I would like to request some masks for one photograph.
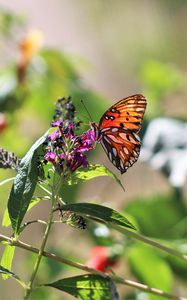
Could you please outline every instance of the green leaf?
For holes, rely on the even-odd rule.
[[[115,174],[113,173],[103,165],[96,164],[94,165],[90,165],[86,168],[81,168],[77,169],[74,173],[72,173],[71,177],[68,181],[69,186],[70,185],[77,184],[80,182],[82,182],[90,180],[97,177],[104,176],[108,176],[115,180],[123,189],[124,191],[124,188],[122,184]]]
[[[2,266],[6,269],[10,270],[12,266],[12,263],[14,255],[15,248],[14,246],[6,245],[6,246],[1,259],[1,266]],[[9,275],[5,273],[3,273],[2,276],[5,281],[10,275]]]
[[[82,275],[63,279],[57,281],[50,284],[46,284],[45,286],[50,286],[65,292],[79,299],[86,300],[104,300],[102,299],[109,300],[118,300],[119,298],[116,288],[112,280],[108,277],[103,277],[99,275],[91,274],[84,274],[86,275]]]
[[[173,275],[168,263],[152,249],[144,245],[141,245],[135,242],[129,249],[127,253],[130,265],[133,272],[138,278],[140,280],[144,283],[151,287],[157,288],[165,291],[166,292],[171,292],[173,283]],[[163,299],[162,297],[150,295],[150,298],[155,300],[159,299]]]
[[[76,203],[72,204],[62,205],[61,209],[65,211],[70,211],[75,212],[84,216],[93,218],[103,222],[107,224],[113,224],[117,226],[120,226],[130,228],[134,230],[136,230],[135,226],[124,216],[116,211],[110,208],[96,204],[90,203]]]
[[[11,221],[9,217],[8,208],[6,208],[4,212],[2,223],[2,226],[7,227],[11,225]]]
[[[8,209],[13,229],[15,234],[18,234],[21,223],[27,210],[33,195],[38,179],[38,156],[40,148],[43,143],[46,139],[47,133],[36,141],[34,145],[30,149],[21,161],[14,183],[11,190],[8,202]]]
[[[11,225],[11,221],[9,217],[8,208],[6,208],[4,212],[2,223],[2,226],[7,227],[9,227]],[[31,201],[27,210],[28,211],[38,203],[41,201],[41,200],[42,199],[38,197],[34,198]],[[41,198],[44,199],[47,200],[47,198]]]
[[[7,280],[8,277],[11,277],[15,279],[25,290],[26,288],[26,284],[14,273],[0,265],[0,274],[2,274],[2,276],[5,280],[5,276]]]
[[[15,179],[15,177],[11,177],[13,178],[9,178],[4,180],[0,182],[0,186],[1,186]]]

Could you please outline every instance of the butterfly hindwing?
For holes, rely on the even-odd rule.
[[[113,163],[115,167],[119,169],[121,173],[127,172],[125,171],[136,162],[139,156],[140,150],[140,144],[139,137],[136,133],[132,133],[130,130],[126,129],[122,129],[118,127],[114,127],[111,131],[105,131],[102,135],[100,142],[103,148],[108,156],[109,160]]]

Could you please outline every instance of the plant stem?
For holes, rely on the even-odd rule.
[[[187,300],[187,298],[167,293],[159,289],[150,287],[141,283],[126,279],[124,279],[115,275],[112,275],[111,278],[112,278],[114,282],[136,288],[145,292],[146,292],[161,296],[168,299],[179,300]],[[56,261],[73,267],[86,272],[94,274],[97,274],[104,277],[107,277],[107,274],[103,273],[92,268],[86,266],[80,263],[74,262],[65,258],[61,257],[49,252],[43,251],[41,255]],[[0,241],[4,241],[9,243],[10,245],[19,247],[20,248],[30,251],[34,253],[39,254],[39,249],[32,247],[32,246],[17,240],[17,241],[13,240],[10,238],[0,234]]]
[[[27,287],[24,299],[25,300],[29,299],[29,297],[32,292],[35,278],[37,274],[39,267],[43,254],[44,249],[47,242],[48,237],[52,223],[53,219],[53,212],[56,202],[56,200],[58,192],[58,186],[56,186],[55,179],[56,179],[55,177],[56,173],[54,173],[53,184],[51,199],[51,208],[48,219],[46,228],[44,234],[42,243],[40,249],[38,253],[38,256],[35,264],[34,269]]]
[[[176,250],[166,246],[154,240],[149,239],[149,238],[135,232],[125,228],[126,227],[120,228],[118,225],[117,227],[114,225],[110,225],[111,227],[116,229],[121,232],[126,234],[129,237],[133,238],[142,242],[146,244],[148,244],[161,250],[169,254],[184,260],[187,261],[187,255],[185,254],[183,254]]]

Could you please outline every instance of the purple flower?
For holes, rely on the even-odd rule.
[[[67,138],[71,139],[74,138],[74,130],[75,126],[73,122],[70,122],[67,127]]]
[[[96,138],[94,132],[94,130],[90,129],[79,136],[75,133],[77,128],[80,126],[80,122],[78,123],[74,122],[74,116],[75,110],[68,106],[68,114],[65,114],[66,118],[62,120],[61,109],[61,102],[58,102],[59,109],[58,111],[58,115],[60,118],[52,122],[52,127],[56,127],[54,131],[49,135],[49,140],[48,145],[46,150],[45,159],[46,160],[52,163],[58,172],[63,173],[64,167],[68,167],[71,172],[73,172],[78,168],[82,166],[87,168],[88,164],[88,161],[85,153],[89,151],[95,147]],[[67,99],[63,98],[62,101],[66,101],[66,104],[71,102],[69,98]]]
[[[49,136],[50,140],[56,140],[59,136],[59,131],[57,129],[53,131]]]
[[[87,135],[88,139],[92,141],[92,142],[96,142],[97,140],[95,133],[93,129],[89,129],[86,133],[85,131],[85,135]]]
[[[72,156],[69,156],[68,160],[67,161],[68,166],[72,172],[73,171],[74,171],[81,166],[86,167],[89,165],[88,161],[86,156],[81,153],[77,152]]]
[[[61,119],[58,120],[54,121],[51,123],[52,128],[53,127],[57,127],[62,126],[63,122],[63,120]]]
[[[52,162],[54,164],[55,164],[57,156],[54,152],[50,151],[46,153],[44,157],[45,159],[46,160]]]
[[[88,151],[94,148],[94,145],[96,141],[95,134],[93,130],[91,129],[90,129],[84,133],[81,137],[78,137],[78,142],[77,140],[78,145],[77,147],[77,151],[83,153]]]
[[[62,162],[65,158],[65,154],[63,152],[60,156],[60,159]]]

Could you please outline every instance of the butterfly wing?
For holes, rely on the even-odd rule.
[[[146,107],[146,98],[142,95],[138,94],[136,95],[130,96],[121,100],[112,106],[105,112],[100,121],[98,128],[98,140],[101,144],[109,158],[112,163],[123,173],[131,166],[136,162],[139,156],[140,150],[140,139],[138,133],[140,131],[143,117]]]
[[[141,125],[146,106],[146,100],[144,96],[140,94],[136,94],[123,99],[118,102],[109,108],[104,114],[101,119],[99,123],[99,129],[101,129],[113,126],[118,127],[120,127],[136,131],[137,132],[141,129]]]

